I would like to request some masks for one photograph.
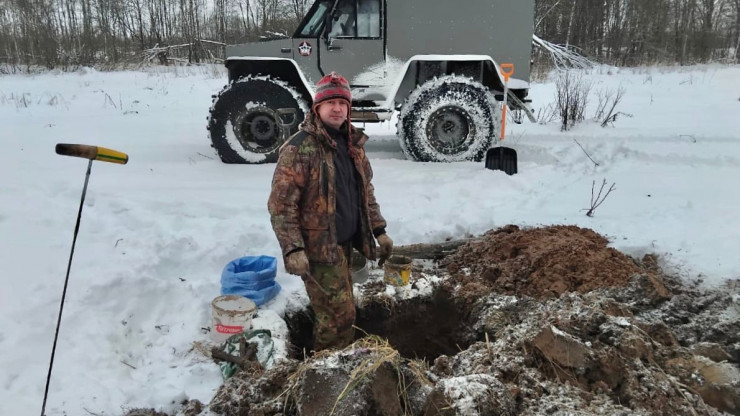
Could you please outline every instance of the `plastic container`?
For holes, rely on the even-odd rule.
[[[245,297],[238,295],[222,295],[213,299],[212,304],[212,323],[211,338],[217,343],[225,342],[229,337],[243,332],[251,327],[251,321],[256,309],[256,304],[251,300]]]
[[[221,277],[221,294],[224,295],[230,294],[239,295],[249,298],[258,306],[265,304],[274,298],[281,289],[280,285],[275,281],[277,265],[277,261],[275,257],[261,255],[263,256],[248,256],[236,259],[228,263],[223,270]]]
[[[350,266],[352,274],[352,283],[364,283],[368,279],[369,273],[368,269],[367,260],[362,254],[356,251],[353,251],[351,257],[351,264]]]
[[[408,284],[410,278],[412,266],[412,260],[410,257],[398,255],[394,255],[388,258],[384,264],[384,281],[395,286],[404,286]]]

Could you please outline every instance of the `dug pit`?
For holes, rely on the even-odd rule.
[[[450,276],[446,281],[423,294],[415,290],[427,278],[425,273],[438,274],[440,270],[434,265],[426,270],[416,262],[408,287],[398,288],[384,283],[382,269],[369,269],[369,279],[356,287],[355,295],[358,300],[356,325],[359,329],[356,333],[357,339],[368,334],[384,337],[406,359],[420,358],[431,364],[439,355],[451,356],[468,348],[473,342],[483,340],[484,333],[472,329],[480,319],[473,305],[481,295],[492,292],[510,295],[523,295],[539,299],[553,298],[572,291],[584,293],[598,288],[625,286],[634,275],[641,273],[641,267],[636,261],[608,246],[608,240],[591,230],[572,226],[554,226],[524,230],[512,225],[485,233],[460,245],[458,249],[440,262]],[[310,309],[286,317],[292,343],[295,347],[292,356],[301,360],[312,347],[313,318]],[[667,296],[667,291],[661,282],[649,277],[656,297]]]
[[[464,305],[456,301],[451,292],[445,288],[439,287],[434,289],[431,295],[390,302],[384,297],[374,297],[367,303],[357,307],[356,328],[356,339],[370,335],[376,335],[388,340],[391,346],[397,350],[402,357],[410,359],[421,359],[431,364],[440,355],[451,356],[467,348],[479,338],[472,329],[469,312],[464,311]],[[292,354],[293,358],[302,359],[312,347],[313,318],[310,309],[287,316],[286,320],[290,333],[291,342],[295,347]]]

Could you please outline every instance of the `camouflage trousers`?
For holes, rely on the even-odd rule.
[[[354,340],[355,307],[349,262],[352,247],[346,246],[339,246],[339,260],[338,265],[310,264],[311,276],[305,279],[304,283],[315,315],[314,336],[314,351],[330,348],[344,348]]]

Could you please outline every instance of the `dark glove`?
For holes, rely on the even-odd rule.
[[[300,250],[289,254],[285,261],[285,267],[287,272],[291,274],[297,275],[303,277],[309,275],[309,262],[304,250]]]
[[[386,234],[381,234],[376,238],[378,242],[379,246],[379,259],[378,266],[382,266],[387,259],[391,256],[393,247],[393,242],[391,238]]]

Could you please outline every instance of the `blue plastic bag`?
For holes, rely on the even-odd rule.
[[[269,256],[248,256],[233,260],[226,265],[222,273],[221,280],[221,295],[234,294],[246,297],[254,301],[257,307],[273,299],[279,292],[281,288],[279,284],[275,281],[277,266],[277,262],[276,258]]]
[[[274,298],[278,294],[281,289],[281,287],[277,282],[273,281],[271,285],[265,288],[258,290],[241,290],[237,292],[229,292],[223,294],[238,294],[248,298],[254,302],[258,306],[268,302]]]

